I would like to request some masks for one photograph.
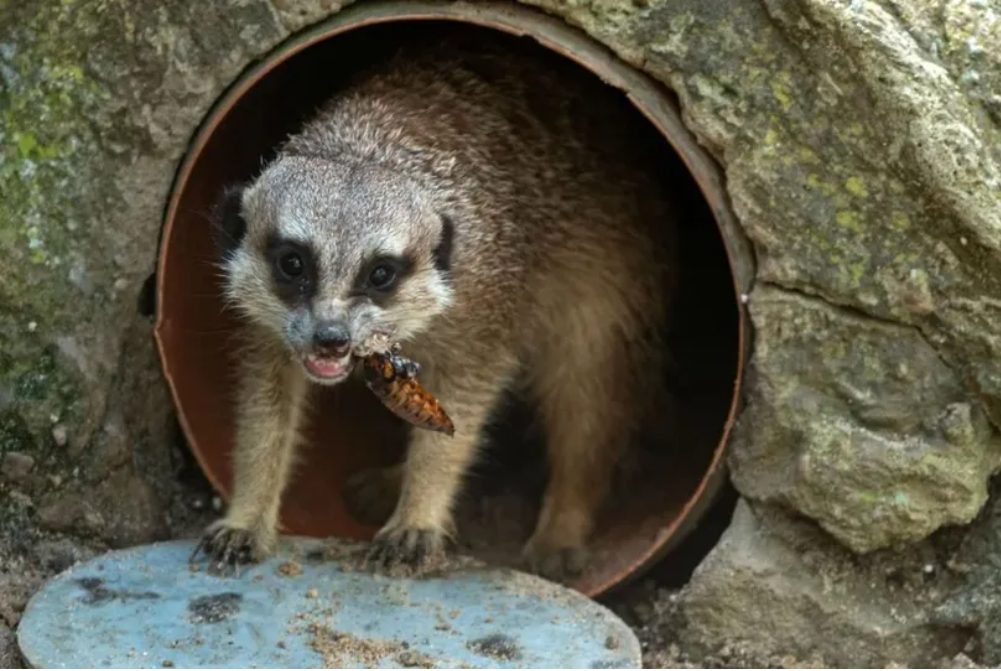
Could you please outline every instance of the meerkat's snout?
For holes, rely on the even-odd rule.
[[[304,363],[305,369],[310,378],[317,383],[331,385],[343,381],[350,373],[352,365],[350,332],[346,324],[339,321],[321,321],[316,323],[311,340],[312,351],[305,356]]]
[[[315,328],[312,341],[317,354],[332,357],[342,357],[349,353],[351,341],[349,330],[345,324],[338,322],[327,322],[319,322]]]
[[[311,381],[320,385],[335,385],[344,381],[351,372],[351,335],[345,322],[334,320],[320,320],[314,325],[309,345],[309,350],[303,358],[302,364],[307,376]]]

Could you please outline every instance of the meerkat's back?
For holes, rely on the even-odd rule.
[[[522,379],[537,401],[545,423],[551,476],[536,530],[524,549],[528,563],[537,571],[560,579],[579,571],[595,514],[623,448],[665,399],[662,338],[674,288],[674,230],[669,199],[658,174],[658,151],[639,126],[627,100],[575,65],[515,39],[478,37],[407,41],[396,56],[362,73],[282,147],[276,159],[241,199],[247,233],[230,282],[232,299],[259,317],[255,328],[274,373],[269,380],[248,374],[243,385],[234,503],[226,518],[210,530],[214,551],[260,556],[273,541],[279,495],[288,480],[290,439],[274,447],[260,436],[293,434],[304,392],[302,365],[315,382],[339,384],[354,349],[373,333],[390,334],[422,368],[422,380],[454,420],[454,436],[415,430],[403,465],[354,476],[344,489],[352,508],[366,517],[389,517],[376,537],[375,557],[385,562],[420,565],[452,530],[452,506],[496,406],[511,385]],[[255,404],[256,398],[279,398],[286,404],[272,417]],[[285,360],[290,349],[303,361]]]
[[[384,144],[403,146],[420,156],[429,183],[448,193],[465,228],[457,237],[455,268],[456,302],[444,323],[412,346],[417,355],[448,371],[434,381],[442,388],[476,389],[484,404],[494,403],[497,394],[480,388],[509,384],[514,366],[533,392],[545,421],[551,468],[549,486],[536,530],[526,547],[526,558],[535,570],[559,579],[580,569],[594,514],[607,489],[609,474],[631,438],[657,417],[669,416],[663,340],[674,284],[675,229],[667,190],[658,173],[660,151],[625,97],[558,56],[541,56],[537,49],[488,40],[413,46],[378,74],[369,76],[332,111],[342,123],[393,127],[393,133],[366,148],[375,156],[386,150]],[[405,493],[386,529],[399,528],[421,503]],[[410,465],[417,471],[464,468],[468,461],[438,457],[453,466]],[[489,381],[474,384],[456,372],[464,369]],[[441,477],[442,488],[450,490],[452,479]],[[478,408],[471,413],[479,418],[489,414]]]

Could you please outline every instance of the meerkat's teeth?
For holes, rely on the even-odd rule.
[[[353,364],[352,357],[348,356],[342,357],[325,357],[314,354],[308,354],[304,360],[305,366],[310,375],[316,378],[326,381],[330,381],[342,379],[348,375]]]

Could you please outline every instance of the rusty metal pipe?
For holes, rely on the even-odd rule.
[[[214,107],[198,131],[176,177],[163,228],[157,282],[156,339],[164,372],[184,431],[205,474],[225,499],[231,491],[229,454],[232,438],[232,368],[228,357],[235,321],[223,308],[205,212],[221,185],[254,176],[263,158],[317,105],[317,80],[335,82],[372,43],[375,28],[410,26],[409,30],[445,25],[461,29],[489,29],[527,37],[579,64],[625,94],[662,137],[690,184],[691,207],[687,256],[694,258],[688,283],[682,285],[692,307],[683,321],[694,387],[692,411],[683,413],[691,426],[663,456],[661,466],[638,469],[643,480],[630,486],[635,499],[603,516],[596,533],[592,566],[574,587],[593,597],[637,574],[675,548],[697,526],[725,480],[725,448],[739,406],[742,373],[749,343],[748,326],[741,298],[749,292],[753,274],[753,256],[729,205],[721,171],[682,123],[670,92],[577,30],[552,17],[511,3],[380,1],[359,3],[287,41],[240,77]],[[323,391],[322,412],[310,424],[307,462],[283,502],[282,523],[289,533],[369,538],[375,530],[358,523],[346,512],[338,491],[344,477],[363,467],[386,464],[399,456],[403,428],[386,422],[383,408],[362,392],[340,389]]]

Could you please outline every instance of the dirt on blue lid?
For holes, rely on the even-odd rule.
[[[359,567],[359,544],[287,538],[273,557],[227,578],[188,565],[194,542],[174,541],[113,552],[72,568],[50,581],[30,602],[19,626],[18,639],[25,659],[37,668],[640,668],[640,646],[633,632],[609,610],[571,589],[506,568],[491,568],[473,560],[455,559],[432,574],[416,578],[378,576]]]

